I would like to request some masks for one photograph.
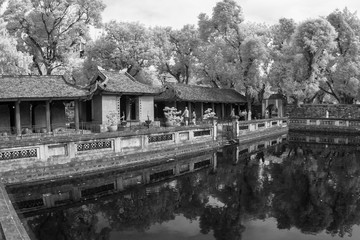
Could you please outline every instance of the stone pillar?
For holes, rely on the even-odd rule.
[[[216,120],[213,120],[213,140],[215,140],[216,142],[217,138],[217,127]]]
[[[19,137],[21,134],[21,124],[20,107],[20,101],[16,101],[15,104],[15,120],[16,132]]]
[[[51,132],[51,126],[50,111],[50,102],[51,101],[47,100],[45,105],[46,109],[46,128],[48,133]]]
[[[116,190],[118,191],[122,191],[124,190],[123,179],[122,177],[118,177],[116,180]]]
[[[237,145],[235,151],[235,160],[234,158],[235,162],[234,160],[235,164],[237,164],[239,160],[239,154],[240,152],[239,145]]]
[[[233,138],[237,138],[239,135],[239,125],[237,119],[238,118],[233,117],[232,120],[232,126]]]
[[[213,155],[213,171],[216,172],[217,168],[217,152],[214,152]]]

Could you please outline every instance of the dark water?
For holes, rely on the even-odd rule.
[[[131,184],[123,191],[106,196],[83,199],[79,202],[72,201],[68,202],[64,201],[56,208],[51,210],[39,207],[37,211],[31,211],[31,207],[21,209],[24,224],[33,240],[63,240],[67,239],[106,240],[129,239],[133,240],[154,239],[207,239],[227,240],[238,239],[360,239],[360,152],[359,139],[355,137],[290,133],[285,141],[284,136],[235,147],[228,147],[216,155],[208,154],[218,159],[192,172],[168,179],[154,178],[147,184]],[[25,198],[42,190],[60,192],[67,187],[87,184],[76,181],[54,186],[33,186],[23,189],[9,188],[10,195],[19,202],[19,195]],[[183,164],[192,158],[179,160]],[[143,175],[154,168],[142,171]],[[108,175],[102,177],[111,179]],[[96,181],[94,178],[87,181]]]

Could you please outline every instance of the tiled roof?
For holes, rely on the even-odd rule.
[[[177,84],[169,84],[168,82],[166,91],[160,94],[160,95],[155,97],[155,100],[160,101],[172,101],[176,100],[179,101],[202,102],[208,102],[229,103],[246,103],[246,98],[241,94],[234,89],[224,89],[205,87],[197,86],[193,85]]]
[[[130,76],[126,75],[123,73],[115,72],[111,71],[99,70],[99,75],[103,82],[99,83],[96,83],[97,77],[92,82],[92,84],[97,84],[103,91],[115,93],[133,94],[138,95],[153,95],[158,94],[162,91],[160,89],[141,83],[137,81]]]
[[[276,93],[278,94],[274,94],[270,95],[268,99],[286,99],[286,97],[282,94]]]
[[[4,75],[0,76],[0,100],[13,99],[33,99],[46,98],[59,99],[64,98],[69,99],[83,97],[87,95],[86,91],[79,89],[73,86],[66,82],[62,75],[16,75],[12,76]]]

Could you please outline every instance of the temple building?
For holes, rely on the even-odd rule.
[[[211,108],[215,113],[219,120],[231,118],[230,117],[232,109],[234,109],[235,115],[239,115],[239,112],[246,109],[246,98],[233,88],[225,89],[205,87],[193,85],[189,85],[174,83],[167,83],[165,87],[165,91],[155,97],[155,117],[159,119],[164,118],[163,110],[166,106],[171,107],[175,107],[179,110],[183,110],[188,107],[190,114],[190,119],[194,111],[198,119],[202,119],[206,109]]]
[[[87,99],[87,92],[72,85],[65,81],[64,77],[58,75],[44,76],[34,75],[32,76],[28,75],[8,76],[4,75],[0,77],[1,90],[0,88],[0,132],[3,133],[20,135],[26,133],[40,133],[49,132],[66,127],[66,122],[65,105],[73,101],[74,111],[74,119],[75,129],[79,129],[79,101]]]
[[[81,112],[80,117],[82,122],[90,122],[94,124],[106,125],[108,121],[108,115],[111,113],[115,113],[119,121],[124,120],[133,124],[140,124],[148,120],[154,121],[154,96],[160,94],[161,89],[140,83],[130,75],[126,73],[112,71],[98,70],[98,73],[93,78],[89,86],[89,101],[83,102],[81,105]]]

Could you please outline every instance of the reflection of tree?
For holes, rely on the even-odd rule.
[[[275,164],[272,169],[272,175],[274,179],[272,186],[274,195],[272,213],[277,219],[279,228],[288,228],[295,226],[304,232],[315,233],[325,230],[333,235],[344,236],[346,233],[351,234],[351,227],[355,224],[360,224],[360,202],[358,198],[358,190],[360,187],[360,171],[359,152],[355,151],[346,152],[340,148],[337,150],[325,148],[309,148],[305,146],[293,145],[289,157],[285,160],[283,164]]]
[[[207,206],[200,218],[200,227],[202,233],[209,233],[212,229],[214,232],[214,237],[219,240],[225,239],[229,240],[241,239],[241,235],[245,228],[242,224],[242,221],[250,218],[265,218],[269,200],[267,188],[263,187],[267,184],[267,180],[260,180],[259,175],[260,164],[252,164],[250,165],[241,165],[223,168],[218,169],[215,187],[211,193],[225,205],[222,207],[217,207]]]
[[[289,151],[282,149],[275,151],[284,156],[282,163],[271,163],[267,165],[263,163],[262,158],[266,159],[275,155],[270,151],[258,152],[247,164],[240,162],[236,165],[224,158],[233,156],[234,151],[229,149],[218,160],[218,167],[215,174],[210,174],[210,169],[200,171],[182,176],[175,179],[147,186],[139,186],[133,189],[83,205],[36,216],[27,220],[27,224],[32,230],[36,238],[40,240],[85,239],[109,239],[110,231],[119,231],[132,230],[145,231],[156,223],[163,223],[173,219],[180,214],[192,221],[199,219],[201,232],[205,234],[213,233],[216,239],[241,239],[242,233],[245,229],[244,222],[255,219],[265,219],[270,216],[276,218],[279,229],[288,229],[295,227],[306,233],[314,234],[325,231],[333,235],[343,236],[351,233],[353,224],[360,224],[360,202],[359,198],[360,180],[360,153],[355,149],[346,150],[329,147],[325,148],[319,144],[310,148],[306,145],[290,144]]]

